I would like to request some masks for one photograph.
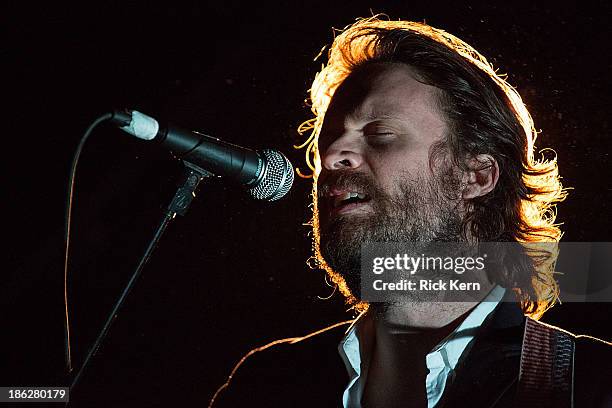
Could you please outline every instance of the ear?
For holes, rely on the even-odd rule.
[[[470,158],[467,161],[468,171],[464,172],[462,182],[463,189],[462,194],[462,199],[471,199],[485,195],[494,189],[497,183],[499,176],[499,167],[497,162],[492,156],[485,154],[481,154]]]

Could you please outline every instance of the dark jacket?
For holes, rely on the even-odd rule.
[[[555,336],[560,335],[573,343],[571,353],[566,357],[570,364],[567,368],[568,376],[566,380],[567,387],[564,391],[563,371],[554,361],[550,364],[551,370],[547,369],[545,361],[556,354],[568,352],[571,350],[560,350],[559,346],[544,347],[545,337],[531,337],[532,347],[536,350],[529,350],[525,341],[525,330],[527,321],[518,305],[513,303],[501,303],[497,309],[481,327],[467,357],[457,369],[457,375],[447,392],[441,407],[446,408],[469,406],[499,408],[521,407],[558,408],[571,407],[580,408],[585,407],[612,408],[612,347],[598,340],[584,336],[574,336],[563,331],[546,325],[545,328]],[[533,382],[533,389],[526,385],[527,380],[526,367],[530,363],[525,359],[529,353],[539,372]],[[531,320],[530,325],[542,325]]]
[[[478,330],[466,358],[459,364],[439,406],[443,408],[467,407],[474,408],[544,407],[612,408],[612,348],[600,341],[586,337],[573,337],[573,359],[569,372],[573,373],[573,385],[570,393],[557,392],[554,388],[546,392],[545,379],[539,379],[537,390],[545,392],[534,396],[524,392],[516,398],[520,389],[521,352],[525,335],[526,319],[516,303],[501,303]],[[348,382],[347,373],[337,351],[337,345],[346,328],[342,327],[293,345],[282,344],[255,355],[244,364],[234,377],[232,385],[219,397],[215,407],[259,406],[272,407],[342,407],[342,394]],[[559,376],[559,370],[553,367],[553,375]],[[535,353],[541,352],[536,346]],[[542,362],[544,358],[535,361]]]

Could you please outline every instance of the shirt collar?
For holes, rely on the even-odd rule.
[[[499,286],[495,286],[489,293],[468,315],[458,327],[427,354],[426,362],[429,373],[426,380],[426,385],[428,400],[428,407],[434,407],[442,397],[448,378],[454,376],[454,371],[458,363],[462,359],[473,339],[476,331],[497,306],[503,297],[506,290]],[[347,331],[338,348],[350,378],[349,383],[343,394],[343,403],[345,408],[352,407],[360,407],[360,401],[363,390],[364,382],[359,379],[367,373],[371,351],[371,346],[374,335],[374,322],[370,313],[363,312],[355,321]]]

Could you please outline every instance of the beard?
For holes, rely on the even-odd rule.
[[[462,219],[457,208],[458,180],[450,174],[426,177],[422,175],[416,177],[404,175],[396,185],[394,192],[388,193],[381,189],[369,175],[352,171],[337,171],[333,176],[317,187],[318,209],[314,215],[319,217],[319,251],[328,266],[336,273],[341,275],[352,294],[359,299],[361,288],[361,244],[393,242],[429,243],[434,242],[462,242]],[[331,201],[325,198],[332,186],[343,189],[363,192],[368,196],[371,210],[365,213],[331,215]]]

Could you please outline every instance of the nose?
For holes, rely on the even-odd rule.
[[[363,157],[360,146],[357,140],[351,140],[351,138],[345,135],[337,139],[322,152],[321,159],[322,167],[327,170],[355,169],[361,166],[363,162]]]

